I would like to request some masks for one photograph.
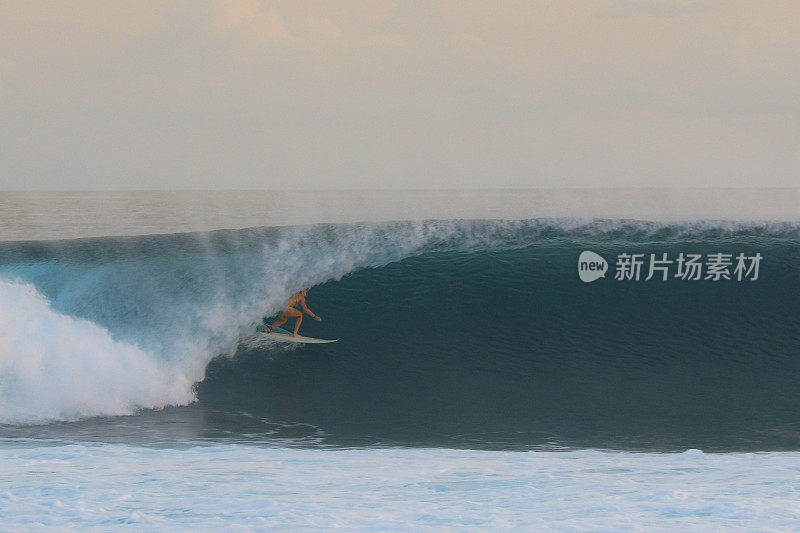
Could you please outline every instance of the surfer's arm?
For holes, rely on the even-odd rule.
[[[307,306],[304,300],[301,300],[300,303],[301,307],[306,314],[319,321],[321,318],[314,314]]]

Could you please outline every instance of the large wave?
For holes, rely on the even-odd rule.
[[[465,243],[472,238],[469,224],[453,222],[328,225],[257,229],[190,234],[0,244],[0,390],[0,423],[24,423],[130,413],[139,408],[154,408],[190,402],[194,397],[192,384],[202,379],[207,364],[214,356],[235,350],[238,340],[253,330],[253,322],[279,309],[291,292],[341,276],[360,267],[375,267],[401,258],[424,246],[452,239]]]
[[[441,433],[469,440],[478,427],[485,435],[540,432],[547,440],[561,421],[586,425],[598,433],[641,432],[682,419],[685,426],[702,426],[710,420],[762,420],[759,431],[791,426],[798,399],[788,382],[800,376],[796,359],[796,261],[800,232],[797,225],[706,222],[671,224],[629,221],[530,220],[526,221],[443,221],[321,225],[170,235],[0,244],[0,423],[18,424],[132,413],[138,409],[187,404],[198,397],[209,404],[342,428],[388,419],[404,432],[378,435],[377,439],[405,440]],[[577,255],[587,248],[611,257],[618,252],[761,252],[765,257],[761,280],[753,283],[671,282],[581,284],[576,274]],[[311,303],[326,322],[305,324],[304,331],[343,340],[313,353],[330,355],[332,364],[293,355],[291,364],[277,369],[267,356],[270,346],[241,343],[262,319],[280,309],[289,293],[313,285]],[[314,405],[299,411],[296,393],[285,389],[288,369],[303,369],[304,399]],[[219,359],[199,389],[213,357],[237,353],[240,357]],[[380,424],[367,431],[380,434]]]

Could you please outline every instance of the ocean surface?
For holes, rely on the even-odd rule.
[[[565,531],[800,530],[800,392],[799,264],[800,260],[800,190],[789,190],[443,191],[300,193],[196,192],[174,193],[0,193],[0,531],[52,525],[63,528],[262,529],[513,529]],[[283,345],[255,331],[282,310],[288,295],[309,286],[308,305],[323,321],[303,320],[301,334],[339,341],[323,345]],[[579,255],[590,250],[609,262],[605,276],[588,283],[579,278]],[[680,274],[689,255],[703,263],[698,278]],[[618,266],[633,255],[643,260],[640,276]]]

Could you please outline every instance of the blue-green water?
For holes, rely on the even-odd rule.
[[[0,273],[7,312],[26,312],[3,375],[2,435],[161,443],[212,441],[278,442],[307,446],[424,446],[491,449],[586,447],[664,451],[698,448],[708,451],[800,449],[798,288],[799,230],[794,224],[683,223],[667,224],[605,220],[583,221],[545,220],[518,221],[458,221],[313,225],[156,236],[0,244]],[[719,252],[762,256],[758,280],[707,280],[657,279],[633,281],[614,280],[615,259],[620,253],[708,255]],[[309,306],[325,319],[321,324],[306,318],[301,334],[341,340],[333,345],[285,346],[253,334],[258,323],[281,309],[286,296],[310,285]],[[607,278],[583,284],[576,273],[581,251],[592,250],[611,262]],[[43,354],[37,364],[30,359],[31,348]]]

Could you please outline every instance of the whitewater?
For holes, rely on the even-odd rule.
[[[308,207],[306,194],[283,195],[258,216],[244,193],[194,194],[150,193],[99,201],[95,194],[44,197],[8,193],[0,203],[23,215],[2,219],[0,255],[0,530],[128,527],[138,529],[509,529],[566,531],[783,530],[800,528],[796,461],[800,449],[797,267],[800,227],[791,209],[795,192],[720,192],[713,202],[632,190],[589,203],[587,192],[554,193],[531,204],[529,193],[486,192],[460,195],[408,193],[365,201],[364,194],[337,193],[332,200]],[[761,253],[764,260],[758,281],[580,282],[576,272],[578,254],[588,249],[610,258],[622,253]],[[338,343],[310,348],[276,344],[255,333],[256,326],[271,321],[291,293],[310,286],[309,304],[324,322],[303,322],[303,334],[341,339]],[[713,216],[703,216],[701,205],[711,205]],[[126,202],[136,208],[114,216]]]
[[[16,446],[0,450],[5,472],[15,482],[5,482],[0,497],[3,519],[2,530],[45,527],[85,529],[256,530],[421,530],[652,531],[784,531],[797,529],[800,506],[797,501],[797,453],[712,455],[693,450],[678,454],[629,454],[595,451],[519,453],[432,449],[309,450],[228,445],[192,448],[187,450],[138,448],[119,445],[96,446],[68,445],[56,447]]]

